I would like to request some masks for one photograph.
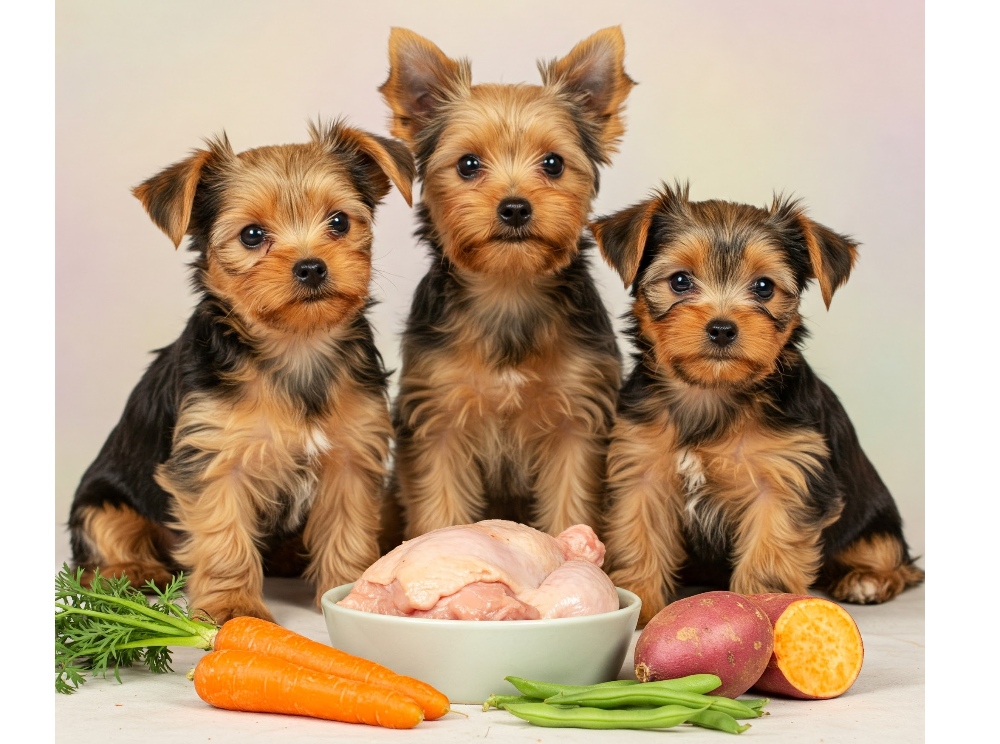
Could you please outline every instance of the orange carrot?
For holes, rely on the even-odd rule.
[[[306,668],[392,690],[412,699],[421,707],[427,720],[435,720],[449,711],[449,699],[433,687],[413,678],[397,674],[382,665],[354,656],[308,638],[270,622],[250,617],[237,617],[224,624],[213,640],[213,649],[239,649],[275,657]]]
[[[422,709],[411,700],[393,691],[305,668],[276,657],[240,650],[223,650],[209,653],[200,660],[194,670],[194,683],[198,696],[212,706],[232,710],[300,715],[352,723],[362,723],[390,728],[412,728],[423,720]]]

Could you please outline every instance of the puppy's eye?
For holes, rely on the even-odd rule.
[[[349,218],[344,212],[339,211],[334,213],[329,217],[327,222],[330,232],[336,236],[340,236],[344,235],[348,232],[350,227]]]
[[[557,178],[561,176],[564,170],[564,161],[562,157],[554,153],[549,153],[542,158],[541,166],[543,171],[551,178]]]
[[[689,291],[693,286],[693,282],[689,274],[682,272],[677,272],[669,278],[669,285],[674,292],[679,294]]]
[[[262,226],[256,224],[252,224],[243,228],[240,233],[239,238],[240,242],[247,248],[252,249],[260,247],[265,241],[267,236]]]
[[[752,289],[753,293],[759,298],[763,300],[769,299],[773,296],[774,290],[774,284],[772,280],[763,277],[757,279],[753,282]]]
[[[473,154],[466,154],[460,158],[457,164],[458,171],[463,178],[470,179],[476,176],[480,170],[481,166],[479,158]]]

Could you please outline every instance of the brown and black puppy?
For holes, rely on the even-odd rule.
[[[190,602],[220,623],[236,615],[271,617],[262,599],[262,561],[291,540],[307,553],[306,575],[316,584],[317,598],[330,587],[356,579],[378,556],[379,504],[382,494],[391,431],[385,373],[367,318],[374,210],[394,182],[409,203],[414,166],[404,145],[337,124],[312,128],[311,143],[259,148],[235,154],[224,135],[133,190],[155,222],[178,247],[185,234],[191,235],[193,283],[201,299],[180,338],[159,353],[129,398],[123,416],[78,486],[70,518],[74,562],[107,575],[127,575],[134,585],[165,581],[176,566],[190,571]]]
[[[633,83],[623,69],[624,43],[619,28],[604,29],[577,45],[565,58],[539,64],[543,85],[472,84],[469,62],[449,59],[433,43],[409,31],[396,28],[389,39],[390,74],[380,90],[392,111],[391,132],[412,147],[423,186],[418,235],[428,247],[433,263],[416,290],[403,338],[400,389],[395,405],[395,500],[387,502],[387,538],[382,548],[434,529],[489,518],[510,518],[555,534],[576,523],[596,524],[602,491],[606,450],[620,378],[620,357],[610,319],[589,273],[587,253],[593,244],[582,235],[598,185],[598,167],[607,164],[624,130],[621,107]],[[405,533],[396,514],[400,505],[405,515]]]
[[[647,622],[673,596],[682,568],[697,581],[726,584],[736,593],[804,592],[817,581],[840,600],[863,603],[883,602],[923,579],[923,572],[911,563],[896,504],[860,446],[851,422],[836,396],[812,371],[799,351],[806,336],[799,313],[799,299],[809,279],[817,279],[827,307],[835,290],[846,281],[856,258],[856,243],[810,220],[796,202],[776,199],[769,209],[718,201],[690,202],[687,189],[664,188],[655,197],[594,223],[593,230],[603,254],[631,289],[636,368],[623,386],[608,461],[609,494],[606,539],[612,580],[642,596],[642,622]]]

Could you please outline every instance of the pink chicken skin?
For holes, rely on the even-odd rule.
[[[524,525],[504,520],[488,520],[436,530],[403,543],[371,566],[338,605],[357,610],[389,615],[458,620],[529,620],[591,615],[617,610],[620,604],[613,584],[600,568],[606,549],[589,526],[577,524],[554,537]]]

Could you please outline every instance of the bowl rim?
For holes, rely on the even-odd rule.
[[[463,628],[477,628],[473,632],[500,627],[509,627],[513,629],[535,628],[559,626],[592,622],[602,618],[609,620],[641,610],[641,599],[634,593],[621,587],[615,587],[619,600],[628,602],[617,610],[584,616],[530,620],[489,620],[475,621],[439,618],[418,618],[403,616],[387,615],[362,611],[337,605],[330,596],[340,590],[345,590],[344,597],[348,593],[354,582],[328,589],[322,596],[321,605],[325,616],[328,610],[332,613],[342,613],[349,617],[364,617],[373,622],[402,623],[409,625],[429,625],[441,627],[445,624],[457,624]]]

